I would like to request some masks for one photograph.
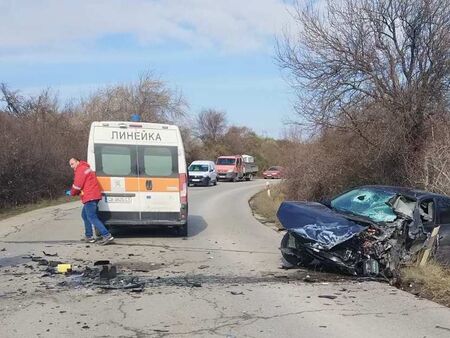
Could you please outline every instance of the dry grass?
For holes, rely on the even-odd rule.
[[[36,203],[23,205],[18,207],[1,209],[0,212],[0,220],[2,220],[27,212],[47,207],[61,204],[74,201],[75,199],[71,197],[67,196],[63,196],[56,199],[50,200],[43,200]]]
[[[402,281],[402,285],[405,290],[429,299],[444,305],[450,307],[450,269],[434,261],[430,261],[426,266],[420,267],[412,267],[404,268],[401,273]]]
[[[279,183],[281,184],[271,185],[270,190],[271,193],[269,197],[266,189],[256,194],[250,201],[250,205],[254,213],[263,217],[266,222],[274,224],[281,229],[282,227],[277,218],[276,213],[280,205],[285,199],[285,195],[283,192],[283,183]]]

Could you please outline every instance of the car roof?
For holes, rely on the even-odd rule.
[[[365,186],[356,187],[353,189],[362,188],[366,188],[379,189],[391,192],[403,194],[407,196],[415,197],[415,198],[419,199],[431,197],[440,197],[449,198],[449,196],[444,195],[413,188],[397,186],[379,185],[363,185]]]

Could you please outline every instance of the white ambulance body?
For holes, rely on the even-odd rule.
[[[160,225],[172,227],[178,227],[180,235],[187,236],[187,220],[188,212],[187,189],[187,178],[185,154],[180,132],[177,126],[152,123],[105,121],[92,123],[90,131],[88,149],[88,162],[96,172],[102,191],[103,198],[99,204],[99,215],[106,226],[119,225]]]

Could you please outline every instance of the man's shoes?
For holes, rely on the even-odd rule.
[[[97,244],[101,245],[105,245],[110,244],[114,242],[114,237],[110,234],[106,236],[101,238],[101,239],[96,242]]]
[[[96,241],[97,240],[93,237],[84,237],[79,240],[85,243],[95,243]]]

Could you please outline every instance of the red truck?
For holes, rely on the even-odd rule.
[[[217,176],[218,180],[236,181],[244,179],[248,181],[252,180],[258,171],[258,166],[254,162],[254,158],[249,155],[230,155],[228,156],[221,156],[217,158],[216,163]]]

